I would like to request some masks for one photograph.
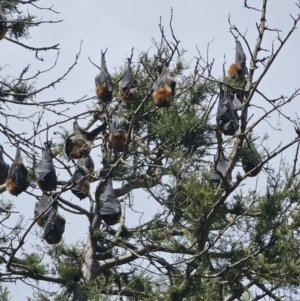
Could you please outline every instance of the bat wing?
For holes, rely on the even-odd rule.
[[[241,64],[246,62],[246,56],[244,52],[241,44],[240,41],[237,40],[236,43],[236,53],[235,62]]]
[[[6,179],[8,175],[9,167],[10,167],[9,164],[6,163],[3,158],[3,147],[4,146],[0,145],[0,185],[4,184]]]
[[[40,163],[35,166],[34,171],[36,179],[39,180],[44,179],[49,173],[53,174],[54,173],[55,175],[55,170],[53,164],[53,163],[41,161]]]
[[[215,154],[214,161],[215,166],[217,161],[217,165],[216,169],[223,175],[224,175],[228,164],[228,162],[227,158],[225,158],[223,151],[220,151],[220,153],[218,152]],[[215,167],[213,167],[212,167],[210,171],[210,179],[214,181],[220,181],[220,175],[215,171]]]
[[[57,203],[53,203],[51,210],[45,225],[43,238],[50,244],[55,244],[60,242],[62,238],[62,234],[64,233],[65,229],[65,225],[66,221],[63,217],[58,214],[57,207]]]

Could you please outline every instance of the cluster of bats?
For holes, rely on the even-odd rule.
[[[239,117],[237,111],[241,109],[244,98],[244,94],[239,91],[235,92],[227,87],[225,92],[221,85],[219,93],[219,101],[216,118],[217,124],[217,130],[225,135],[233,136],[239,128]],[[243,150],[240,155],[244,172],[247,173],[251,177],[257,176],[261,169],[261,159],[253,143],[252,135],[250,133],[246,138],[243,146]],[[235,63],[231,64],[228,70],[228,78],[239,83],[245,83],[246,75],[248,74],[248,70],[246,66],[246,56],[241,45],[240,41],[236,40],[236,52]],[[220,174],[224,175],[229,161],[225,156],[222,149],[218,149],[214,159],[214,166],[211,168],[209,176],[212,181],[220,182]]]
[[[60,242],[65,229],[66,220],[58,212],[58,201],[56,197],[57,179],[50,142],[45,142],[41,160],[33,167],[36,183],[44,193],[35,204],[34,213],[35,219],[38,225],[44,228],[43,238],[50,244],[56,244]],[[64,154],[68,160],[78,160],[77,166],[72,178],[71,192],[81,200],[90,196],[90,183],[93,179],[94,169],[94,163],[90,155],[93,143],[97,136],[107,128],[107,121],[89,132],[82,129],[75,120],[73,124],[73,133],[66,138],[64,146]],[[239,117],[237,111],[241,108],[244,94],[239,91],[234,93],[228,89],[219,88],[219,102],[216,121],[218,130],[225,135],[234,135],[239,127]],[[17,196],[28,188],[29,184],[28,177],[28,171],[22,161],[20,148],[17,144],[16,156],[10,167],[3,159],[3,148],[0,144],[0,184],[6,184],[6,188],[12,195]],[[121,219],[121,205],[114,192],[111,177],[107,182],[103,193],[99,196],[100,209],[98,213],[103,221],[109,225],[115,225]],[[173,101],[176,82],[169,74],[167,64],[164,64],[160,75],[153,85],[153,95],[154,105],[158,107],[169,107]],[[112,119],[109,125],[109,135],[108,139],[112,149],[116,152],[124,152],[128,138],[129,123],[122,114]],[[106,51],[101,53],[101,66],[99,74],[95,78],[95,90],[98,100],[104,103],[109,103],[113,97],[113,83],[107,68],[105,58]],[[139,98],[138,85],[131,67],[131,59],[128,59],[127,68],[119,84],[119,94],[122,100],[129,103],[135,102]],[[239,41],[236,41],[236,56],[235,63],[231,65],[228,71],[228,77],[243,83],[248,72],[246,65],[246,56]],[[214,159],[215,163],[210,172],[210,180],[220,182],[220,174],[224,174],[229,160],[224,155],[223,150],[218,150]],[[257,166],[262,162],[259,155],[242,157],[243,170],[251,176],[256,176],[260,170]],[[0,6],[0,40],[4,37],[7,30],[6,19]],[[258,154],[248,136],[246,140],[246,148],[253,148],[253,153]]]
[[[35,204],[34,213],[35,220],[40,227],[44,228],[43,238],[50,244],[56,244],[60,242],[65,229],[66,220],[58,212],[58,201],[56,197],[57,179],[55,168],[53,162],[53,155],[51,151],[51,142],[45,142],[41,160],[33,166],[34,175],[37,185],[44,193]],[[82,129],[75,120],[73,124],[73,132],[66,138],[63,151],[65,156],[68,160],[78,160],[75,171],[72,177],[72,183],[71,192],[81,200],[90,196],[90,183],[93,179],[94,169],[94,164],[93,160],[90,156],[92,145],[97,136],[107,128],[107,121],[89,132]],[[17,196],[26,190],[29,186],[28,175],[28,171],[23,163],[19,144],[17,148],[15,159],[10,167],[4,160],[3,155],[3,148],[0,144],[0,184],[6,184],[6,188],[12,195]],[[109,225],[114,225],[119,222],[121,215],[121,206],[119,201],[114,192],[111,178],[108,180],[103,193],[99,196],[100,209],[98,213],[103,221]],[[174,96],[176,81],[169,75],[167,66],[165,64],[160,75],[153,85],[153,94],[154,104],[159,107],[166,107],[170,106]],[[113,117],[109,125],[109,135],[108,139],[112,149],[116,152],[124,152],[128,138],[129,122],[124,118],[124,114],[118,114],[122,116]],[[107,69],[105,58],[105,52],[101,52],[101,66],[99,74],[95,78],[96,89],[95,89],[97,97],[101,102],[108,103],[112,100],[113,94],[113,83],[110,75]],[[119,84],[119,94],[123,101],[132,103],[139,98],[138,89],[138,85],[131,67],[131,59],[128,59],[128,63],[127,68]],[[0,22],[0,29],[3,24]]]

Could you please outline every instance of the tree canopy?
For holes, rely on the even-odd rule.
[[[0,221],[1,225],[0,244],[0,300],[9,300],[13,295],[6,283],[22,282],[33,288],[33,295],[26,298],[33,301],[52,300],[147,300],[187,301],[202,300],[296,300],[300,282],[299,261],[299,166],[298,162],[300,135],[297,117],[286,116],[285,107],[298,100],[300,89],[291,87],[290,95],[271,98],[269,92],[261,89],[261,84],[297,27],[300,17],[298,3],[291,15],[291,25],[287,34],[282,34],[279,28],[268,28],[268,0],[254,7],[244,0],[244,8],[256,17],[257,40],[252,46],[247,38],[247,27],[236,26],[229,15],[228,24],[233,51],[230,61],[224,63],[222,76],[213,75],[214,60],[197,49],[198,54],[191,63],[185,59],[186,51],[173,27],[173,9],[166,27],[162,18],[159,23],[159,38],[153,38],[148,49],[136,50],[133,42],[128,57],[124,56],[124,64],[113,69],[107,57],[110,50],[104,46],[99,54],[100,66],[89,57],[89,63],[95,67],[95,91],[90,95],[67,101],[63,96],[53,100],[44,100],[42,94],[70,77],[81,56],[81,44],[73,62],[62,75],[41,86],[39,82],[40,76],[48,76],[59,63],[59,44],[30,46],[29,34],[35,26],[50,26],[62,20],[42,20],[30,13],[31,7],[57,14],[53,7],[41,7],[38,0],[0,0],[0,47],[5,47],[4,42],[15,43],[21,51],[34,51],[36,62],[44,62],[44,52],[58,52],[51,67],[31,73],[31,66],[25,62],[20,74],[5,75],[5,63],[0,60]],[[280,125],[276,118],[284,121],[293,132],[293,138],[272,148],[268,143]],[[147,203],[155,204],[155,214],[145,220],[136,210],[136,201]],[[84,239],[70,229],[70,219],[87,230]],[[23,215],[16,210],[19,201],[32,208],[32,216]],[[275,42],[267,46],[264,41],[267,32],[274,35]],[[262,131],[258,128],[263,122],[275,131]],[[252,101],[258,96],[264,101],[259,106]],[[288,85],[288,78],[283,76],[282,85]],[[293,156],[283,157],[288,150]]]

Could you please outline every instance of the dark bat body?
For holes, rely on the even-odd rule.
[[[240,41],[237,40],[236,43],[236,52],[235,63],[230,66],[228,70],[228,77],[236,79],[240,81],[245,81],[245,78],[248,73],[248,70],[246,66],[246,56],[241,45]]]
[[[106,125],[106,123],[104,123],[96,128],[92,131],[91,132],[87,132],[81,129],[78,125],[77,120],[75,120],[73,124],[73,133],[67,137],[64,147],[64,153],[67,158],[79,159],[83,157],[87,157],[90,153],[93,141],[96,139],[97,135],[105,129]]]
[[[131,103],[138,99],[139,95],[138,94],[138,88],[136,79],[134,77],[131,66],[131,61],[132,60],[128,59],[128,65],[125,74],[120,82],[119,87],[119,93],[123,100]]]
[[[258,174],[261,170],[262,166],[253,171],[250,170],[252,170],[262,162],[259,154],[253,142],[251,141],[253,140],[251,135],[249,134],[244,142],[243,148],[241,149],[240,156],[244,172],[246,173],[250,172],[249,175],[250,177],[254,177],[258,175]]]
[[[105,53],[101,53],[101,66],[100,73],[95,77],[95,81],[96,89],[95,89],[98,99],[104,102],[108,102],[112,100],[113,85],[110,74],[109,73],[107,69],[105,58]]]
[[[220,176],[215,170],[215,166],[217,167],[216,168],[223,176],[225,173],[225,171],[229,161],[225,157],[223,151],[217,151],[217,152],[214,158],[214,167],[212,168],[211,168],[209,176],[210,180],[217,182],[220,182]],[[216,162],[217,162],[217,166],[216,166]]]
[[[43,215],[36,220],[37,224],[41,227],[44,228],[45,225],[50,213],[50,210],[47,211],[49,212],[45,212],[45,211],[51,204],[53,200],[50,196],[48,196],[45,194],[43,194],[39,201],[35,203],[34,214],[34,218],[36,218],[43,213],[44,213]]]
[[[51,151],[49,143],[45,143],[45,150],[44,150],[42,155],[42,159],[39,163],[35,165],[34,169],[34,173],[36,178],[36,182],[39,187],[42,191],[51,191],[56,189],[57,185],[57,179],[55,169],[53,164]]]
[[[230,93],[226,92],[226,95],[224,92],[220,87],[219,97],[219,101],[217,113],[217,122],[218,130],[224,134],[227,135],[231,135],[231,136],[235,134],[239,127],[239,122],[238,118],[237,109],[234,105],[231,98]]]
[[[100,197],[100,207],[99,214],[100,216],[104,221],[107,225],[114,225],[118,223],[121,217],[121,207],[120,203],[118,199],[115,195],[112,185],[112,179],[108,180],[107,185],[104,191]]]
[[[9,168],[9,164],[8,164],[4,161],[3,154],[3,147],[4,146],[0,145],[0,185],[4,184],[8,175]]]
[[[62,240],[62,236],[65,230],[65,225],[66,221],[63,217],[59,215],[57,208],[57,202],[54,202],[51,209],[44,228],[44,233],[43,238],[45,239],[47,243],[52,245],[58,243]]]
[[[94,170],[94,163],[91,157],[86,157],[79,160],[78,166],[74,173],[73,178],[73,187],[71,188],[71,192],[81,200],[88,196],[90,192],[90,180],[91,180],[90,176],[93,174]]]
[[[154,104],[159,107],[168,107],[170,106],[172,101],[173,101],[174,93],[176,85],[176,81],[171,77],[169,75],[167,67],[164,64],[161,74],[154,84],[153,87],[153,92]]]
[[[0,39],[1,41],[4,37],[7,31],[7,27],[6,18],[2,9],[1,4],[0,5]]]
[[[21,154],[19,147],[18,145],[17,148],[15,159],[10,168],[8,173],[8,177],[6,179],[6,188],[12,195],[17,196],[28,188],[29,184],[27,177],[28,172],[22,161]]]
[[[121,118],[117,118],[113,120],[113,121],[110,125],[110,130],[109,141],[111,145],[112,149],[118,152],[123,152],[125,149],[125,145],[127,137],[128,139],[129,122],[125,119],[122,116]]]

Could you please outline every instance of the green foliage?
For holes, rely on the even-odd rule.
[[[46,269],[45,265],[41,264],[42,258],[39,254],[35,253],[28,254],[24,253],[23,252],[23,256],[20,258],[15,258],[14,261],[15,264],[20,265],[25,269],[31,273],[33,277],[37,277],[46,273]]]

